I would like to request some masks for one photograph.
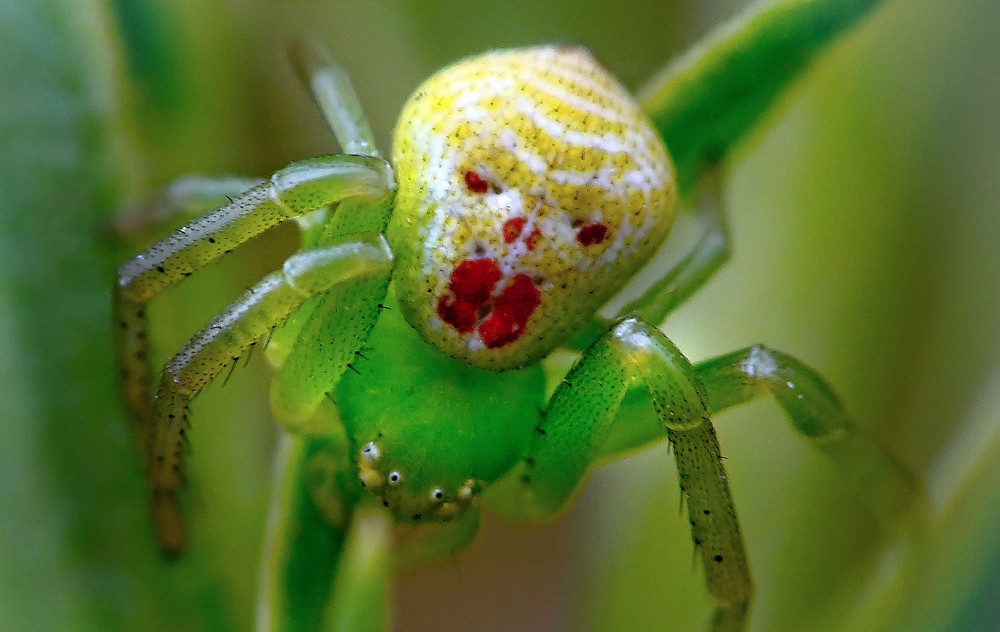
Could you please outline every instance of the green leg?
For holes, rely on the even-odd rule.
[[[316,299],[316,304],[300,318],[296,317],[291,325],[277,334],[274,344],[290,346],[290,352],[284,359],[271,383],[270,400],[272,412],[285,429],[295,433],[329,432],[324,416],[314,414],[318,406],[326,401],[345,371],[354,370],[363,345],[378,318],[391,275],[388,271],[357,280],[350,284],[341,284]],[[291,335],[295,337],[294,342],[286,342]],[[277,359],[272,352],[268,359]]]
[[[921,488],[918,480],[886,451],[862,434],[858,432],[830,386],[809,367],[782,352],[757,345],[700,363],[695,368],[707,390],[710,409],[713,414],[768,394],[772,395],[784,411],[795,430],[810,440],[817,449],[833,461],[841,476],[847,480],[881,525],[892,532],[902,527],[909,516],[918,518],[922,501]]]
[[[756,345],[698,363],[694,369],[707,391],[710,413],[714,416],[728,409],[770,394],[782,408],[794,429],[809,440],[816,449],[832,460],[840,475],[856,490],[858,497],[887,531],[892,532],[903,526],[920,528],[924,510],[922,488],[919,480],[879,445],[857,430],[829,384],[811,368],[784,353],[760,345]],[[643,388],[632,387],[625,396],[618,414],[619,421],[613,425],[596,450],[596,460],[601,461],[661,440],[655,416],[650,413]]]
[[[357,356],[382,310],[390,273],[365,278],[351,285],[341,285],[312,301],[273,336],[268,357],[279,369],[271,385],[271,408],[278,420],[291,432],[323,432],[321,415],[315,419],[313,413],[335,387],[346,370],[353,370],[357,362]],[[333,243],[347,235],[384,232],[391,208],[387,200],[351,199],[342,203],[318,236],[318,244]]]
[[[394,189],[391,168],[381,159],[361,156],[330,156],[294,163],[274,174],[269,181],[246,191],[218,209],[199,218],[149,247],[140,255],[121,266],[118,271],[118,290],[133,301],[147,301],[164,289],[179,282],[194,272],[274,225],[352,196],[360,196],[372,199],[388,197]]]
[[[520,487],[514,511],[538,519],[559,510],[575,490],[591,464],[602,454],[600,444],[608,437],[614,424],[628,421],[616,415],[630,385],[637,382],[648,390],[658,419],[660,436],[667,436],[673,449],[684,501],[688,509],[694,543],[704,565],[708,588],[718,605],[714,630],[742,630],[753,592],[744,546],[715,433],[710,421],[707,396],[695,370],[662,332],[636,318],[622,320],[585,352],[554,393],[518,471]]]
[[[138,235],[153,231],[176,220],[193,218],[224,205],[247,190],[263,184],[264,180],[230,175],[206,175],[190,174],[178,178],[156,193],[114,217],[110,227],[113,233],[123,236]]]
[[[390,167],[379,159],[351,156],[336,156],[295,163],[273,175],[269,181],[232,198],[227,204],[197,219],[154,244],[139,255],[119,268],[113,295],[117,356],[122,394],[136,429],[135,435],[142,446],[147,444],[148,429],[152,412],[151,395],[152,372],[149,364],[148,329],[145,313],[145,304],[165,289],[181,281],[252,237],[279,223],[348,197],[357,196],[377,199],[390,198],[394,186]]]
[[[161,545],[166,551],[178,551],[183,545],[183,531],[175,497],[180,481],[180,455],[187,419],[188,403],[226,367],[243,355],[311,297],[323,293],[340,284],[350,284],[367,277],[384,273],[390,269],[392,256],[383,237],[373,237],[297,254],[287,260],[281,272],[272,273],[225,309],[189,340],[164,368],[162,379],[153,402],[150,449],[148,461],[153,502],[154,520]]]
[[[330,60],[325,50],[310,40],[304,40],[297,43],[290,51],[292,63],[303,84],[307,86],[345,153],[374,156],[380,155],[374,141],[374,137],[357,96],[346,72]]]

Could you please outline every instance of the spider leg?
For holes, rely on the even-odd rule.
[[[887,532],[893,533],[905,525],[919,529],[924,516],[923,491],[919,480],[882,447],[858,430],[828,383],[810,367],[782,352],[758,344],[701,362],[693,368],[707,392],[710,415],[715,416],[731,408],[770,394],[782,408],[793,428],[833,462],[840,476],[854,488],[859,499]],[[596,450],[595,460],[599,461],[661,440],[656,419],[649,411],[644,389],[633,386],[625,396],[617,413],[618,419]]]
[[[165,187],[113,217],[109,225],[110,232],[125,237],[145,234],[179,219],[191,219],[222,205],[255,186],[263,184],[264,180],[230,175],[212,175],[188,174],[178,178]]]
[[[584,352],[551,397],[541,425],[537,429],[519,467],[501,483],[502,493],[512,493],[514,502],[499,509],[516,517],[543,518],[559,510],[568,500],[594,461],[602,455],[600,446],[616,424],[630,422],[617,414],[631,383],[641,384],[649,393],[657,415],[659,436],[668,438],[673,450],[683,497],[687,504],[693,539],[704,566],[708,589],[718,605],[714,630],[742,630],[753,592],[744,546],[716,436],[710,420],[708,398],[697,373],[666,336],[638,318],[623,319]]]
[[[772,395],[783,410],[795,430],[806,438],[837,467],[839,474],[854,488],[875,519],[890,532],[896,532],[911,517],[919,521],[922,516],[922,488],[917,478],[879,445],[857,430],[828,383],[809,367],[784,353],[760,345],[756,345],[699,363],[695,368],[707,390],[710,410],[714,414],[764,395]]]
[[[346,72],[332,61],[325,50],[312,40],[300,40],[290,50],[291,62],[302,83],[307,86],[345,153],[375,156],[380,156],[373,135],[358,98]]]
[[[377,321],[391,275],[387,272],[336,287],[311,301],[284,326],[276,332],[268,351],[268,359],[279,368],[271,384],[271,407],[278,421],[291,432],[327,432],[322,415],[313,420],[313,412],[335,387],[345,370],[363,371],[362,359],[357,354]],[[387,200],[351,199],[342,203],[318,237],[318,244],[332,243],[356,234],[384,232],[391,208]]]
[[[292,323],[289,330],[279,331],[277,344],[290,347],[271,383],[271,408],[277,420],[288,430],[295,433],[308,432],[328,432],[322,416],[316,419],[313,414],[317,407],[335,387],[346,370],[365,371],[364,362],[356,353],[362,347],[377,319],[390,279],[390,271],[337,286],[316,299],[313,305]],[[287,336],[295,335],[294,342],[286,342]],[[268,355],[273,362],[277,357],[273,352]]]
[[[147,461],[153,502],[154,521],[161,546],[168,552],[177,552],[183,545],[183,531],[175,497],[180,481],[180,455],[189,402],[228,365],[240,357],[254,344],[265,337],[308,299],[341,284],[349,284],[371,275],[387,271],[391,267],[392,255],[382,236],[376,235],[296,254],[287,260],[282,271],[270,274],[217,315],[200,331],[166,364],[152,407],[149,449]]]
[[[151,410],[151,392],[152,373],[149,362],[145,305],[150,299],[254,236],[279,223],[348,197],[389,198],[394,188],[392,172],[385,162],[375,158],[355,156],[332,156],[295,163],[275,173],[269,180],[234,197],[226,204],[174,232],[119,268],[113,296],[117,356],[121,388],[130,417],[136,425],[136,437],[145,448]]]
[[[857,431],[829,385],[814,370],[786,354],[757,345],[699,363],[692,368],[661,332],[637,319],[625,319],[583,354],[553,395],[522,464],[500,484],[485,492],[491,503],[502,496],[489,494],[498,489],[514,498],[494,508],[512,517],[542,518],[562,508],[590,466],[616,455],[662,439],[665,431],[675,455],[682,492],[691,518],[693,539],[707,570],[710,591],[719,603],[712,630],[741,630],[752,591],[738,526],[709,416],[771,393],[794,427],[830,459],[875,517],[890,534],[909,526],[919,533],[924,515],[922,489],[918,479],[871,439]],[[650,393],[655,415],[649,413],[648,399],[637,397],[642,390]]]
[[[394,187],[390,167],[380,159],[363,156],[329,156],[294,163],[274,174],[269,181],[248,190],[221,207],[199,218],[149,247],[140,255],[122,265],[118,271],[118,289],[132,299],[145,301],[272,226],[351,196],[381,198],[389,195]]]

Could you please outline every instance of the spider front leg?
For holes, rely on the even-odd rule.
[[[583,354],[553,395],[519,468],[498,489],[503,490],[489,500],[510,517],[544,518],[561,508],[593,464],[666,436],[673,448],[684,501],[688,504],[693,540],[705,567],[709,591],[718,603],[711,630],[743,630],[752,595],[752,586],[739,527],[710,416],[769,393],[774,396],[794,428],[828,456],[877,519],[889,532],[899,528],[912,516],[918,529],[923,514],[919,481],[880,446],[856,430],[829,385],[812,369],[786,354],[757,345],[691,366],[663,334],[639,319],[623,319]],[[637,391],[647,391],[650,400],[635,397]],[[646,412],[651,399],[656,418]]]
[[[742,630],[753,592],[745,549],[714,429],[710,421],[708,399],[700,379],[688,361],[660,331],[635,317],[620,321],[585,352],[557,388],[514,476],[501,487],[511,493],[511,485],[519,486],[512,494],[513,504],[504,498],[500,510],[513,516],[543,518],[561,509],[595,461],[606,455],[601,446],[614,432],[614,425],[629,421],[617,414],[631,384],[639,383],[649,391],[657,415],[659,436],[668,438],[674,453],[683,496],[688,508],[693,538],[704,565],[708,589],[718,604],[713,630]],[[651,426],[641,425],[640,434],[648,432]]]
[[[296,254],[287,260],[282,271],[272,273],[217,315],[182,348],[166,365],[152,407],[148,465],[157,538],[166,551],[175,552],[183,547],[183,530],[175,496],[180,483],[180,456],[186,424],[189,402],[227,366],[236,360],[283,322],[307,300],[343,284],[388,272],[392,261],[392,255],[383,237],[377,235]]]
[[[394,186],[391,168],[381,159],[362,156],[332,156],[295,163],[273,175],[270,180],[233,198],[229,203],[172,233],[120,268],[113,301],[121,385],[140,447],[144,450],[153,493],[158,537],[166,550],[175,551],[182,547],[182,532],[172,496],[179,482],[179,448],[186,403],[224,366],[280,324],[311,295],[320,294],[349,277],[365,277],[372,262],[387,269],[388,253],[382,241],[354,242],[354,249],[343,243],[298,255],[287,262],[283,273],[271,275],[228,308],[185,346],[166,367],[157,398],[151,396],[152,371],[149,363],[145,304],[154,296],[273,225],[352,196],[378,200],[391,198]],[[207,365],[200,375],[191,367],[201,361]],[[315,278],[328,268],[335,274],[327,279]],[[357,257],[370,259],[361,265]]]
[[[378,199],[390,197],[394,187],[391,168],[381,159],[362,156],[331,156],[294,163],[274,174],[269,180],[234,197],[230,202],[182,227],[119,268],[113,296],[117,356],[121,389],[141,447],[148,446],[151,413],[151,373],[145,310],[146,303],[165,289],[181,281],[199,269],[274,225],[352,196]]]

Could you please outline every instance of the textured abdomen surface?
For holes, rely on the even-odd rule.
[[[498,369],[526,365],[549,353],[638,272],[664,239],[672,222],[676,193],[672,170],[664,145],[630,95],[583,48],[551,46],[530,49],[493,52],[465,60],[432,76],[408,99],[394,134],[393,159],[399,182],[389,238],[396,255],[396,287],[405,317],[427,341],[475,366]]]

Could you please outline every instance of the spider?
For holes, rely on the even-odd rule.
[[[382,158],[346,74],[308,44],[295,49],[294,62],[346,153],[295,162],[263,181],[199,178],[180,181],[165,199],[168,208],[225,195],[230,200],[174,232],[119,268],[113,297],[122,393],[145,453],[156,536],[164,552],[176,554],[185,546],[178,492],[190,401],[212,380],[261,342],[277,371],[269,394],[274,415],[289,432],[274,516],[270,523],[259,622],[266,629],[315,629],[331,616],[345,629],[367,629],[384,595],[390,545],[396,568],[447,557],[472,541],[481,506],[513,520],[545,520],[563,509],[592,465],[649,444],[667,442],[674,456],[694,543],[717,608],[710,624],[714,630],[744,630],[753,596],[753,580],[711,416],[765,394],[774,396],[795,429],[832,457],[886,523],[899,518],[912,493],[911,478],[894,460],[855,431],[832,390],[812,368],[781,352],[758,344],[693,365],[657,326],[726,260],[728,241],[719,194],[718,161],[804,62],[783,66],[744,102],[726,97],[726,89],[747,90],[737,62],[748,54],[739,30],[729,29],[653,83],[639,105],[583,47],[562,45],[490,52],[458,62],[430,77],[405,103],[394,133],[391,159]],[[166,363],[156,389],[148,357],[146,302],[254,236],[287,219],[300,224],[302,249],[217,315]],[[705,230],[688,252],[637,298],[608,319],[598,313],[661,248],[681,202],[690,206]],[[562,347],[578,354],[569,372],[545,371],[546,359]],[[720,120],[687,128],[697,107],[710,103]],[[746,19],[744,32],[767,28],[774,16],[765,11]],[[699,84],[717,86],[717,91],[686,92]]]

